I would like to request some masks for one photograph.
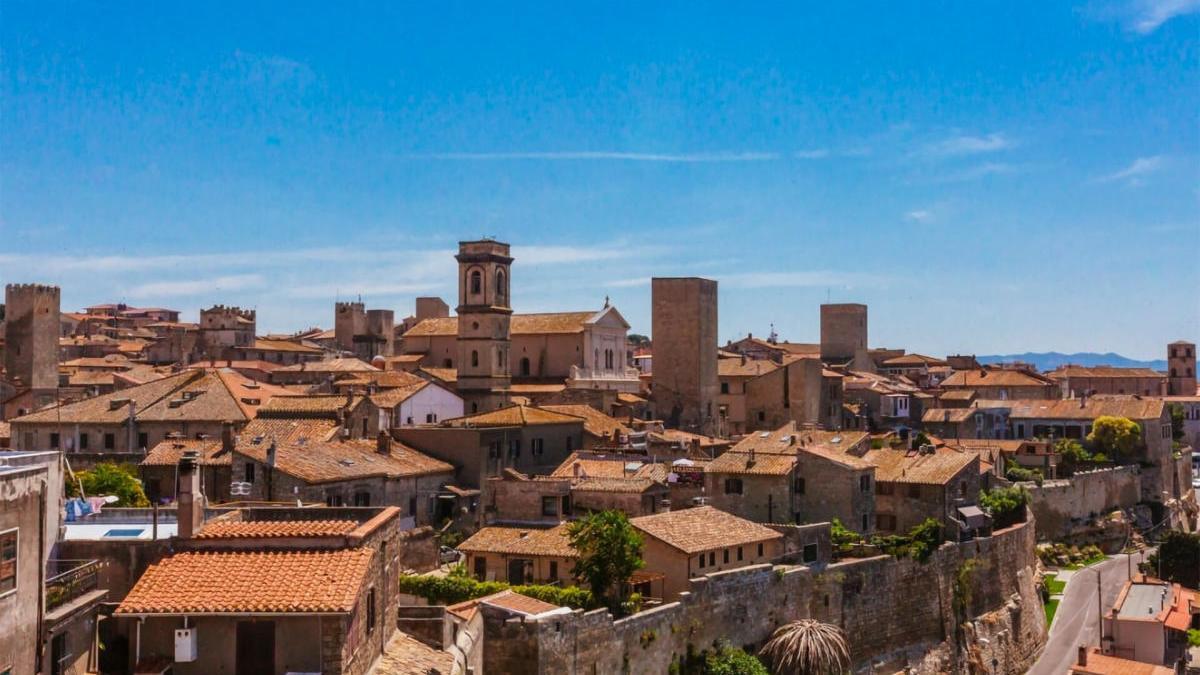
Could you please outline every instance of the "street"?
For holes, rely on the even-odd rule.
[[[1050,630],[1044,652],[1028,673],[1032,675],[1063,675],[1077,655],[1077,647],[1083,645],[1091,647],[1098,646],[1098,616],[1096,575],[1098,569],[1101,574],[1104,610],[1111,608],[1128,576],[1128,569],[1136,571],[1137,565],[1142,559],[1141,552],[1130,555],[1120,554],[1094,566],[1077,571],[1072,574]]]

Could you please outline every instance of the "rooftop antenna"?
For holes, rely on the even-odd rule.
[[[825,304],[830,304],[831,302],[831,289],[827,287],[827,303]]]

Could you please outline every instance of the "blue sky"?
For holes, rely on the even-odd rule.
[[[699,3],[606,3],[371,5],[208,3],[19,3],[0,0],[0,280],[61,283],[65,309],[113,300],[183,309],[193,321],[198,308],[219,302],[258,307],[262,332],[331,324],[333,301],[361,294],[367,304],[410,314],[415,295],[453,297],[455,241],[490,234],[514,243],[514,303],[519,312],[600,308],[607,294],[640,332],[649,330],[649,276],[698,275],[721,281],[721,342],[749,331],[806,342],[817,339],[820,301],[869,302],[872,344],[932,353],[1093,350],[1160,359],[1169,340],[1200,337],[1200,0],[1124,0],[1111,2],[877,3],[760,7],[755,14]]]

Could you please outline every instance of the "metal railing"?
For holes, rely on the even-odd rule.
[[[101,562],[97,560],[50,559],[47,566],[47,577],[45,583],[45,606],[48,611],[63,605],[97,588]]]

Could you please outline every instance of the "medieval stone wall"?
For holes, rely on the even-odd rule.
[[[714,574],[692,581],[691,592],[675,602],[614,621],[607,610],[580,612],[523,622],[513,620],[488,626],[487,651],[518,673],[663,673],[688,653],[708,649],[719,639],[756,650],[777,627],[795,619],[812,618],[842,626],[848,637],[856,670],[913,668],[918,672],[969,672],[970,664],[986,663],[989,673],[1024,673],[1046,640],[1045,619],[1035,585],[1034,526],[1024,523],[971,543],[943,545],[926,563],[883,557],[838,563],[822,569],[761,565]]]
[[[1031,496],[1031,507],[1035,515],[1038,540],[1053,541],[1070,536],[1075,529],[1085,525],[1095,517],[1117,509],[1126,509],[1140,502],[1140,480],[1137,466],[1122,466],[1078,473],[1069,479],[1045,481],[1041,487],[1031,484],[1026,486]]]

